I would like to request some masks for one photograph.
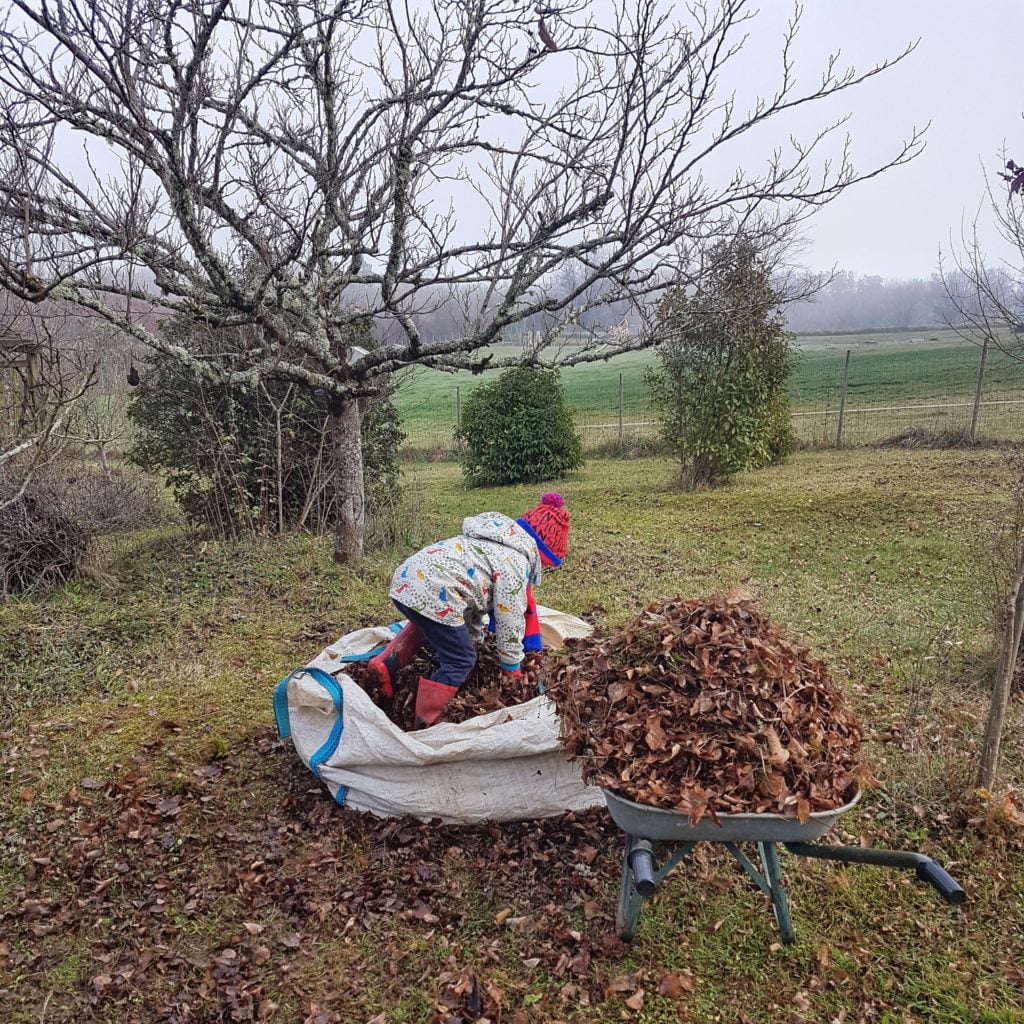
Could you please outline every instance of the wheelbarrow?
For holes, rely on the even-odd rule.
[[[814,842],[825,835],[840,816],[857,805],[859,793],[846,805],[829,811],[811,813],[806,821],[771,813],[719,814],[719,825],[706,818],[693,825],[686,814],[637,804],[605,789],[605,795],[610,816],[626,835],[616,919],[619,936],[628,942],[633,937],[644,899],[651,897],[670,871],[684,860],[699,842],[721,843],[769,900],[783,943],[793,944],[794,934],[786,892],[782,882],[778,847],[783,845],[790,854],[800,857],[914,870],[918,879],[935,888],[949,905],[963,904],[967,894],[939,863],[923,854],[858,847],[823,845]],[[740,848],[739,843],[756,843],[760,870]]]

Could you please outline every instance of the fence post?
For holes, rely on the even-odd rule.
[[[989,338],[986,336],[983,342],[981,357],[975,393],[970,428],[970,440],[973,442],[976,438],[976,433],[983,388],[983,383],[989,343]]]
[[[846,404],[848,385],[848,374],[851,355],[851,349],[847,349],[846,353],[842,380],[837,430],[836,447],[842,447]]]
[[[620,371],[618,383],[618,439],[620,446],[623,441],[623,375]]]
[[[456,385],[456,433],[455,450],[459,452],[463,451],[463,440],[458,436],[458,432],[461,428],[461,386]]]

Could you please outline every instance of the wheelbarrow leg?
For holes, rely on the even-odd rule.
[[[783,944],[792,945],[795,939],[785,888],[782,883],[778,852],[775,844],[771,842],[757,842],[765,880],[768,884],[769,890],[768,894],[771,902],[773,912]]]
[[[628,942],[633,938],[641,909],[643,898],[636,888],[634,875],[630,859],[630,853],[636,840],[633,836],[626,834],[616,918],[616,928],[621,939]]]

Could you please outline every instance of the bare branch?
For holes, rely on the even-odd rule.
[[[642,309],[671,281],[695,277],[700,249],[756,216],[787,229],[855,184],[913,157],[923,144],[918,131],[881,166],[857,170],[846,143],[835,160],[827,153],[842,120],[766,154],[759,170],[721,171],[737,140],[770,122],[784,129],[787,113],[857,87],[911,54],[913,46],[863,72],[840,68],[836,54],[826,58],[819,82],[798,90],[792,45],[799,23],[799,7],[784,38],[779,76],[758,89],[763,98],[744,112],[721,86],[757,19],[746,0],[694,2],[679,21],[657,0],[620,5],[612,25],[600,22],[589,0],[576,0],[542,15],[542,42],[534,5],[516,0],[441,0],[421,8],[383,0],[356,3],[325,0],[188,0],[140,8],[111,0],[14,0],[0,27],[0,225],[26,244],[0,258],[0,286],[26,301],[67,303],[184,362],[204,377],[252,383],[269,374],[342,397],[371,393],[379,376],[413,363],[443,367],[487,365],[487,349],[517,325],[544,320],[543,345],[525,356],[546,363],[607,357],[608,343],[559,351],[559,335],[604,310]],[[166,340],[158,326],[169,315],[247,329],[251,348],[229,365]],[[389,343],[353,358],[353,324],[368,315]],[[444,338],[425,336],[422,317],[444,307],[450,322]],[[579,272],[568,290],[555,284],[570,263]],[[562,83],[555,88],[535,74],[541,65]],[[633,348],[650,342],[643,331],[625,342]]]

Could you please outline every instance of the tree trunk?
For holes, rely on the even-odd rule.
[[[104,478],[108,483],[112,482],[112,475],[106,450],[107,441],[100,440],[97,445],[103,474]]]
[[[281,414],[281,407],[274,406],[275,421],[276,493],[278,526],[278,534],[283,535],[285,530],[283,484],[283,444]]]
[[[1015,572],[1014,583],[1008,603],[1008,612],[1000,654],[995,673],[989,711],[979,760],[976,785],[990,790],[994,785],[1006,711],[1009,703],[1024,623],[1024,553],[1022,553]]]
[[[361,432],[362,411],[358,399],[333,397],[330,404],[331,435],[333,448],[336,503],[336,527],[335,560],[341,563],[351,564],[361,559],[364,553],[365,531],[365,498]]]

